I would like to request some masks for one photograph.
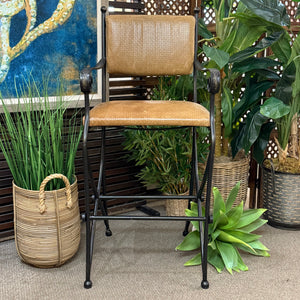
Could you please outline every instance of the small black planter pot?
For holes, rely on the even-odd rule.
[[[263,166],[263,186],[262,190],[263,198],[263,205],[267,210],[263,216],[268,220],[268,224],[274,227],[285,229],[300,230],[300,174],[293,174],[274,171]]]

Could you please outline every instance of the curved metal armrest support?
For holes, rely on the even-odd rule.
[[[220,88],[221,80],[220,75],[220,71],[216,69],[208,69],[208,70],[210,73],[210,75],[208,83],[208,89],[211,94],[215,94],[219,92]]]
[[[93,80],[92,75],[92,70],[101,69],[104,67],[105,63],[105,59],[103,58],[92,68],[85,68],[80,71],[80,83],[81,91],[84,93],[89,93],[91,92]]]
[[[220,88],[220,81],[221,83],[220,75],[220,71],[216,69],[212,68],[210,68],[208,69],[203,67],[201,63],[197,60],[195,62],[195,66],[196,70],[201,71],[207,71],[211,74],[210,75],[208,82],[208,90],[211,94],[215,94],[219,92]]]
[[[85,68],[80,71],[80,87],[82,92],[86,94],[87,92],[87,94],[91,92],[92,85],[93,81],[92,74],[91,75],[92,68]]]

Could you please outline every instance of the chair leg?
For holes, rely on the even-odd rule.
[[[210,200],[212,185],[212,174],[213,158],[211,154],[207,163],[209,167],[208,166],[207,186],[206,197],[205,214],[205,218],[203,232],[203,243],[201,243],[202,259],[202,269],[203,279],[201,283],[201,287],[204,289],[208,289],[209,287],[209,283],[207,279],[207,268],[208,242],[209,239],[208,234],[208,230],[210,214]]]
[[[102,127],[102,137],[101,150],[101,154],[99,172],[98,184],[97,188],[97,192],[99,196],[99,204],[102,215],[106,215],[108,214],[107,207],[107,202],[105,199],[101,199],[101,186],[102,188],[102,194],[105,195],[106,193],[105,171],[105,148],[106,132],[105,127]],[[113,234],[112,233],[109,226],[109,222],[108,220],[104,220],[104,221],[106,228],[106,236],[110,236]]]
[[[196,127],[192,127],[192,152],[191,171],[191,178],[190,183],[189,194],[190,196],[194,194],[194,189],[196,189],[196,195],[197,195],[199,188],[199,180],[198,169],[197,150],[196,131]],[[183,233],[183,236],[186,236],[189,232],[190,221],[186,221],[185,226]],[[189,200],[188,207],[189,210],[191,207],[191,203],[190,205],[191,200]]]
[[[206,195],[205,212],[205,218],[204,227],[202,255],[202,269],[203,279],[201,283],[202,288],[205,289],[209,288],[209,283],[207,279],[207,268],[208,260],[207,262],[208,250],[208,244],[209,240],[208,231],[208,227],[211,220],[210,219],[210,201],[212,188],[212,184],[213,166],[214,162],[215,140],[215,131],[214,126],[212,123],[211,130],[211,147],[207,163],[207,167],[205,171],[207,178],[206,177],[207,185]]]
[[[84,287],[87,289],[92,287],[92,283],[90,279],[91,267],[91,231],[90,210],[90,206],[89,185],[89,176],[90,176],[89,172],[88,157],[87,148],[87,144],[88,126],[85,126],[83,134],[83,145],[84,167],[84,172],[85,200],[85,210],[86,232],[86,279],[84,283]]]

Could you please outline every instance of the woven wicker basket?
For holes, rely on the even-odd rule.
[[[244,158],[236,161],[224,162],[215,162],[214,165],[213,172],[212,187],[216,187],[219,189],[222,196],[225,201],[229,195],[232,189],[239,180],[240,182],[240,188],[237,196],[233,206],[238,206],[243,200],[245,204],[247,197],[248,182],[249,168],[249,157]],[[199,173],[202,174],[204,173],[204,165],[199,163]],[[213,195],[212,193],[210,203],[210,208],[213,209]],[[206,188],[204,192],[204,197],[206,197]]]
[[[73,256],[77,252],[80,241],[80,221],[78,199],[77,180],[71,185],[66,177],[60,174],[54,174],[45,178],[40,187],[40,191],[35,191],[23,189],[13,184],[14,217],[15,239],[17,251],[20,257],[23,261],[36,267],[47,268],[60,266]],[[45,187],[48,181],[55,178],[61,178],[64,182],[66,187],[62,189],[50,191],[44,191]]]
[[[262,190],[263,200],[263,207],[267,209],[264,216],[268,221],[268,224],[277,227],[296,229],[300,229],[300,174],[293,174],[277,172],[272,173],[270,169],[263,167],[263,186]]]
[[[166,215],[169,216],[185,216],[185,209],[189,208],[188,207],[188,199],[167,199],[166,202]],[[181,194],[184,195],[189,195],[189,191],[186,191],[188,192]]]

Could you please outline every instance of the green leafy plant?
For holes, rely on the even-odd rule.
[[[232,142],[233,153],[237,153],[242,148],[248,151],[253,143],[253,153],[256,160],[261,164],[264,158],[264,150],[267,145],[271,131],[277,126],[278,137],[275,140],[279,149],[279,164],[284,165],[289,152],[295,157],[298,146],[298,138],[291,139],[290,152],[288,149],[288,144],[290,137],[292,124],[296,123],[295,127],[297,128],[297,115],[300,109],[300,92],[299,75],[300,61],[299,57],[300,53],[300,37],[295,35],[290,29],[290,19],[286,14],[284,5],[281,4],[276,6],[274,1],[251,0],[246,2],[250,10],[267,24],[276,22],[281,28],[280,38],[275,42],[270,45],[274,54],[270,57],[276,65],[275,59],[281,66],[282,72],[276,85],[275,93],[272,93],[270,98],[264,97],[265,102],[261,106],[261,100],[252,102],[247,99],[249,97],[242,97],[241,101],[233,108],[234,120],[237,121],[245,113],[245,109],[250,112],[241,124],[235,138]],[[244,79],[251,78],[247,81],[253,81],[254,76],[251,68],[253,63],[249,60],[249,64],[234,64],[233,68],[238,70],[242,68],[246,71]],[[272,18],[261,9],[258,5],[263,5],[269,10],[277,9],[284,16],[284,22],[280,22],[279,16]],[[255,91],[251,86],[249,95],[253,95]],[[258,82],[257,84],[261,85],[261,73]],[[260,89],[255,89],[261,93],[264,92]],[[271,118],[276,122],[269,122]],[[277,80],[274,75],[273,80]],[[256,86],[251,84],[254,88]],[[295,134],[297,135],[297,129]]]
[[[239,250],[242,250],[251,254],[261,256],[269,256],[268,250],[258,239],[262,236],[252,233],[268,221],[260,219],[260,216],[267,210],[263,209],[255,209],[243,210],[243,201],[237,207],[232,207],[240,186],[240,182],[233,188],[225,203],[217,187],[213,189],[214,198],[213,219],[213,223],[209,225],[208,231],[209,235],[208,254],[208,261],[220,273],[225,267],[231,275],[233,270],[238,272],[248,270],[240,255]],[[195,221],[191,221],[195,229],[186,236],[181,244],[176,247],[176,250],[187,251],[191,251],[200,248],[200,244],[199,223]],[[197,255],[185,263],[185,266],[201,265],[201,253]],[[191,202],[191,209],[186,209],[186,215],[194,217],[198,215],[197,203]]]
[[[1,115],[0,140],[0,147],[11,171],[15,184],[25,189],[38,190],[43,179],[47,176],[54,173],[60,173],[64,175],[69,179],[70,183],[74,182],[75,165],[74,164],[76,152],[82,133],[82,125],[75,120],[77,112],[67,119],[67,104],[63,99],[64,91],[62,82],[58,80],[57,95],[54,99],[49,97],[47,90],[48,80],[45,80],[42,87],[38,87],[33,78],[28,78],[18,85],[16,83],[16,91],[18,95],[18,99],[14,113],[10,112],[10,108],[6,100],[1,98],[3,111]],[[64,186],[62,180],[53,180],[47,186],[48,190],[58,189]]]
[[[256,132],[255,122],[249,122],[248,131],[244,126],[245,120],[244,116],[249,110],[253,110],[262,99],[262,94],[273,85],[275,80],[279,79],[278,75],[270,69],[279,64],[270,59],[258,57],[264,50],[280,41],[285,34],[282,25],[288,25],[289,20],[284,5],[277,0],[243,0],[239,1],[235,13],[233,9],[237,2],[230,0],[203,1],[204,6],[214,9],[216,22],[216,34],[211,34],[203,22],[199,22],[199,33],[204,38],[200,42],[199,52],[205,54],[209,59],[208,66],[220,69],[222,76],[222,80],[220,93],[216,95],[216,157],[230,154],[228,146],[231,142],[233,158],[243,148],[247,154],[260,132]],[[258,117],[256,113],[254,121],[262,122]]]
[[[138,176],[145,185],[153,184],[158,186],[161,191],[170,194],[182,194],[189,190],[190,173],[190,169],[192,154],[191,144],[192,140],[189,128],[178,128],[169,130],[125,130],[124,133],[126,139],[124,143],[124,149],[131,151],[127,159],[134,160],[137,166],[143,166]],[[208,144],[204,143],[198,142],[198,152],[200,157],[205,156],[208,149]],[[199,141],[207,135],[206,129],[198,130]]]
[[[187,192],[189,188],[190,174],[190,168],[192,156],[192,140],[190,132],[192,128],[181,128],[162,130],[155,130],[155,128],[149,126],[145,128],[149,130],[137,130],[127,129],[123,131],[126,138],[123,144],[125,150],[129,150],[128,159],[134,161],[137,166],[142,166],[138,176],[145,185],[155,184],[163,192],[170,194],[181,194]],[[157,86],[153,91],[152,100],[186,100],[193,88],[189,75],[177,77],[173,76],[171,77],[161,77]],[[209,146],[206,142],[202,142],[209,132],[206,128],[197,128],[198,140],[197,147],[199,161],[206,156]]]
[[[279,149],[279,164],[284,165],[289,152],[291,154],[296,158],[296,149],[298,148],[297,125],[298,114],[300,111],[300,36],[295,37],[291,48],[288,48],[291,42],[289,34],[286,37],[286,47],[284,47],[282,42],[281,48],[284,53],[283,70],[281,78],[277,84],[275,95],[267,100],[260,108],[260,113],[266,117],[274,120],[277,127],[278,137],[275,141]],[[290,149],[294,148],[290,152],[288,143],[291,135],[291,128],[294,121],[296,124],[296,128],[295,132],[296,138],[291,140]],[[300,149],[297,150],[300,154]],[[285,52],[283,49],[287,49]]]

